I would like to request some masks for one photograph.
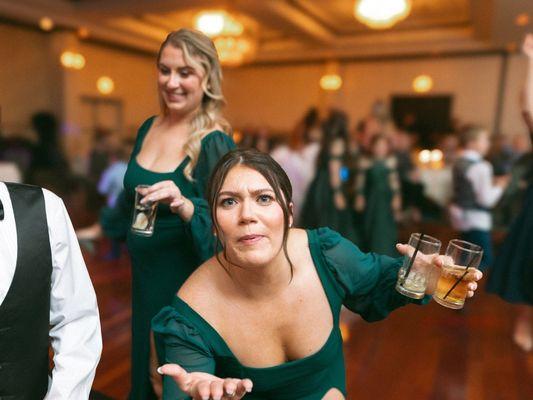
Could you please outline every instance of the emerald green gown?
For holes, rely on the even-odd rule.
[[[276,366],[265,368],[252,368],[241,364],[216,330],[182,299],[175,297],[172,305],[164,308],[153,320],[152,325],[158,348],[164,348],[160,355],[165,363],[177,363],[188,371],[202,371],[224,378],[250,378],[253,383],[253,390],[243,398],[247,400],[309,400],[320,399],[332,388],[338,388],[346,397],[345,370],[339,320],[340,311],[343,304],[369,322],[385,318],[389,312],[410,302],[423,303],[428,302],[428,296],[422,300],[412,300],[397,293],[394,289],[398,270],[402,263],[402,258],[396,259],[371,253],[364,254],[354,244],[328,228],[307,231],[311,256],[324,289],[333,315],[334,326],[325,344],[312,355]],[[174,400],[190,399],[187,395],[183,394],[170,377],[165,376],[163,399]]]
[[[390,184],[390,176],[394,171],[383,160],[374,160],[372,164],[366,171],[364,191],[365,201],[365,208],[363,218],[363,222],[365,250],[391,256],[397,256],[398,254],[395,248],[398,238],[398,230],[391,204],[394,193]]]
[[[130,226],[136,185],[141,184],[153,184],[165,180],[173,180],[185,197],[193,202],[195,209],[192,219],[185,223],[179,216],[171,212],[167,204],[158,204],[153,236],[145,237],[134,234],[128,228],[127,243],[132,265],[132,362],[130,399],[141,400],[155,398],[149,380],[149,351],[150,321],[162,308],[170,303],[181,286],[198,265],[213,255],[214,249],[210,215],[204,196],[208,179],[214,166],[223,155],[235,147],[233,140],[222,131],[213,131],[202,139],[198,162],[193,171],[194,182],[188,181],[182,172],[189,161],[187,156],[174,172],[160,173],[148,170],[139,165],[136,159],[146,135],[155,117],[151,117],[140,127],[124,180],[124,194],[120,207]]]

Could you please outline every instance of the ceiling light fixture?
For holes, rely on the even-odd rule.
[[[433,87],[433,79],[428,75],[418,75],[413,81],[412,86],[414,91],[418,93],[426,93],[430,91]]]
[[[357,20],[373,29],[386,29],[391,27],[408,16],[411,10],[411,0],[356,0],[354,6],[354,13]]]
[[[195,28],[212,38],[214,44],[217,50],[221,64],[225,66],[237,66],[252,58],[257,48],[257,39],[248,23],[246,25],[243,17],[223,11],[213,11],[204,11],[198,14],[195,18]]]
[[[65,68],[79,70],[83,69],[85,65],[85,59],[82,54],[70,51],[64,51],[60,57],[60,62]]]
[[[106,95],[112,93],[114,89],[114,81],[110,78],[106,76],[101,76],[97,81],[97,88],[100,93]]]
[[[42,30],[46,31],[50,31],[53,29],[54,25],[54,23],[52,19],[48,17],[42,17],[39,21],[39,25]]]
[[[330,91],[334,91],[339,90],[342,85],[342,78],[337,74],[326,74],[328,75],[323,75],[320,80],[320,86],[323,90]]]

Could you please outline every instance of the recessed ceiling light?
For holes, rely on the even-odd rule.
[[[39,25],[41,29],[45,31],[49,31],[53,29],[54,25],[54,23],[51,18],[47,17],[42,17],[39,21]]]

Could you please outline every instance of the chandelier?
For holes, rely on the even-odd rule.
[[[195,27],[211,38],[217,50],[221,64],[227,66],[237,66],[251,59],[255,53],[257,46],[257,41],[249,23],[245,24],[244,18],[236,15],[232,15],[225,11],[205,11],[198,13],[195,19]]]
[[[354,6],[354,13],[357,20],[373,29],[386,29],[391,27],[408,16],[411,10],[411,0],[356,0]]]

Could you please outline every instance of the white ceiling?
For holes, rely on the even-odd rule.
[[[525,32],[533,30],[533,0],[413,0],[412,15],[391,29],[383,31],[374,31],[359,23],[353,16],[353,0],[122,0],[0,0],[0,17],[6,20],[35,25],[42,16],[49,16],[54,20],[59,29],[76,29],[82,26],[90,30],[90,39],[151,53],[156,53],[161,42],[169,31],[181,27],[192,27],[193,16],[202,9],[223,8],[246,16],[256,29],[259,40],[259,48],[254,62],[262,63],[341,58],[358,58],[441,53],[478,52],[500,50],[513,45],[517,48]],[[524,12],[529,14],[530,21],[527,27],[517,27],[514,22],[517,15]]]

